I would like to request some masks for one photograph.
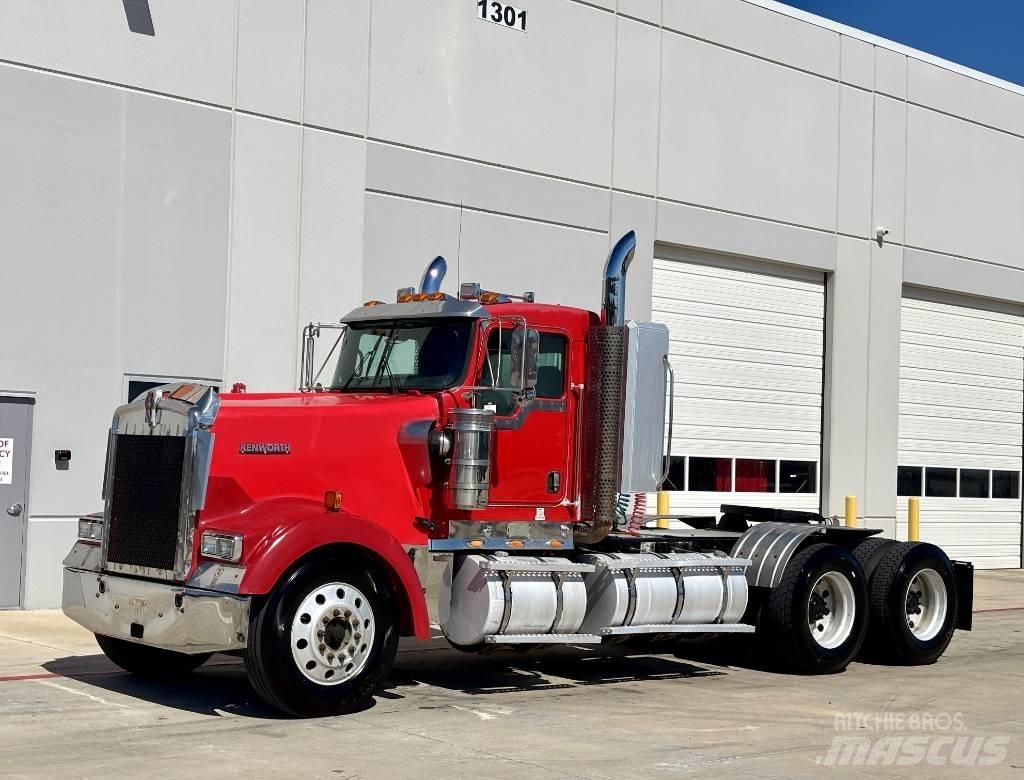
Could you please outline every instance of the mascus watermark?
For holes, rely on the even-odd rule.
[[[995,766],[1005,760],[1011,737],[1007,735],[986,736],[970,734],[961,712],[849,712],[835,714],[834,722],[835,735],[827,752],[817,757],[816,763],[825,766]]]

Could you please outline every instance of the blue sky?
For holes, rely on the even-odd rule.
[[[910,46],[1020,85],[1024,84],[1024,0],[781,0],[787,4]]]

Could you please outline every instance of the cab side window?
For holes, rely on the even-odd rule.
[[[494,328],[488,336],[486,360],[482,373],[480,384],[484,386],[507,387],[511,386],[511,329]],[[483,390],[478,394],[483,407],[493,406],[497,416],[509,416],[515,409],[514,393],[505,390]]]
[[[540,332],[536,394],[538,398],[557,399],[564,395],[567,340],[560,334]],[[512,356],[511,351],[511,330],[493,329],[488,337],[487,348],[487,360],[484,366],[480,384],[486,386],[509,387],[511,383]],[[480,399],[484,406],[493,405],[498,416],[507,416],[515,413],[515,397],[511,391],[480,391]]]
[[[539,346],[536,393],[538,398],[555,399],[560,398],[564,395],[565,377],[566,351],[567,347],[566,338],[560,334],[541,332]]]

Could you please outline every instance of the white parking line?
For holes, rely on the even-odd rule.
[[[37,683],[90,699],[90,700],[101,704],[129,709],[133,709],[128,705],[109,701],[100,697],[81,691],[47,680],[35,680]]]

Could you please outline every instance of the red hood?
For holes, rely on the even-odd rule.
[[[409,530],[399,542],[421,542],[423,534],[412,525],[416,516],[424,513],[417,490],[416,463],[408,463],[409,453],[399,448],[399,431],[410,422],[438,419],[438,400],[435,396],[380,393],[292,393],[288,394],[224,394],[213,428],[215,444],[203,521],[216,522],[217,515],[237,513],[245,505],[262,499],[292,496],[322,502],[326,490],[342,491],[344,510],[374,520],[386,512],[389,526]]]

